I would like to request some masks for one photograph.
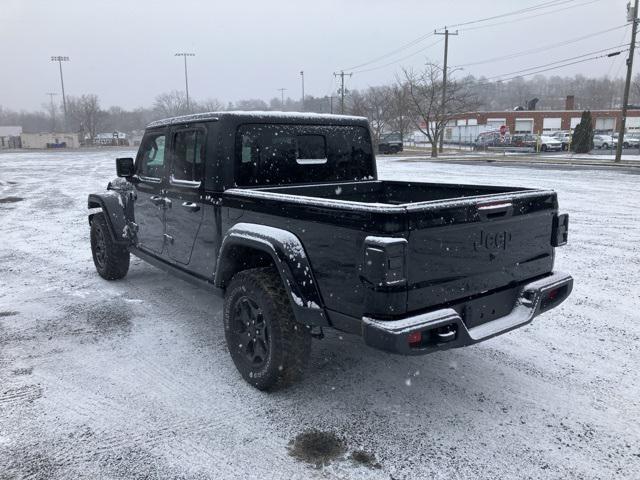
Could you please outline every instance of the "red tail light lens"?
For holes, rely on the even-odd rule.
[[[408,338],[408,342],[411,347],[414,347],[419,346],[422,340],[422,332],[418,331],[409,334]]]

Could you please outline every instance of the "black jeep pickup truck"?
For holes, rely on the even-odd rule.
[[[571,293],[573,277],[553,271],[554,248],[567,242],[568,216],[559,214],[556,193],[550,190],[378,180],[368,122],[362,117],[250,112],[226,112],[185,116],[151,123],[147,128],[136,158],[117,158],[117,179],[109,184],[106,192],[89,195],[92,256],[99,275],[111,281],[126,276],[130,253],[224,296],[223,320],[227,344],[234,363],[246,381],[260,389],[289,384],[299,378],[310,351],[311,338],[330,328],[359,335],[368,346],[410,356],[473,344],[523,326],[538,315],[560,304]]]

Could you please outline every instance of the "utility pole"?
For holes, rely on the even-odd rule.
[[[67,121],[67,112],[66,99],[64,87],[63,74],[61,65],[63,61],[70,61],[69,56],[51,56],[51,62],[59,62],[59,68],[61,83],[61,87],[63,100],[64,122],[64,128],[66,131]]]
[[[175,54],[175,56],[180,56],[184,57],[184,62],[185,84],[186,97],[187,107],[187,111],[190,112],[189,90],[188,87],[188,80],[187,61],[187,57],[191,56],[191,57],[196,55],[193,53],[184,52],[180,52]]]
[[[52,133],[55,133],[56,122],[55,113],[55,108],[53,98],[58,93],[50,92],[45,93],[50,97],[50,104],[52,120]]]
[[[626,124],[626,118],[628,106],[629,93],[632,76],[633,63],[636,39],[636,35],[638,22],[638,0],[634,0],[634,5],[631,9],[630,3],[627,4],[627,20],[632,22],[632,32],[629,52],[629,56],[627,60],[627,72],[625,85],[622,105],[621,120],[619,127],[619,132],[616,150],[615,162],[619,163],[621,160]]]
[[[281,92],[281,107],[284,112],[284,92],[288,89],[284,88],[279,88],[281,89],[276,89]]]
[[[302,111],[305,111],[305,99],[304,80],[304,72],[302,69],[300,72],[301,77],[302,93],[301,107]]]
[[[444,52],[443,75],[442,102],[441,107],[441,114],[444,119],[446,111],[446,92],[447,82],[448,48],[448,39],[450,35],[457,36],[459,31],[449,32],[445,25],[444,32],[440,32],[434,31],[435,35],[445,35]],[[439,152],[442,153],[443,151],[444,125],[445,127],[447,125],[443,123],[443,127],[440,133],[439,144]]]
[[[339,91],[341,100],[341,114],[344,115],[344,103],[345,91],[346,93],[344,86],[344,77],[347,76],[351,77],[353,73],[346,73],[343,71],[339,72],[341,73],[337,73],[333,72],[335,77],[339,76],[341,79],[341,86]]]

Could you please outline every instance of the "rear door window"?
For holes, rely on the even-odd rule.
[[[200,182],[203,178],[205,151],[205,131],[199,127],[195,129],[187,129],[176,132],[173,136],[172,154],[173,160],[171,170],[171,177],[176,180],[195,182]]]
[[[352,126],[320,126],[261,124],[239,126],[236,139],[236,181],[239,186],[262,185],[275,185],[314,182],[348,181],[373,178],[374,171],[372,150],[368,130],[362,127]]]

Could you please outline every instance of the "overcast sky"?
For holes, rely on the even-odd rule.
[[[97,93],[104,108],[117,104],[126,108],[151,105],[157,94],[175,89],[184,90],[183,60],[173,55],[180,50],[197,54],[189,60],[190,95],[196,99],[216,98],[225,102],[246,98],[268,99],[281,95],[276,89],[287,88],[286,96],[300,98],[300,70],[304,70],[306,93],[319,97],[335,91],[332,72],[361,64],[390,52],[436,28],[500,14],[540,4],[542,0],[290,0],[146,0],[0,0],[0,45],[3,53],[0,68],[0,105],[13,109],[39,109],[48,98],[44,93],[61,91],[58,66],[49,60],[52,55],[68,55],[71,61],[63,65],[66,94]],[[626,24],[626,0],[576,0],[559,2],[553,14],[539,15],[551,9],[460,27],[460,36],[450,38],[449,65],[465,64],[525,50],[535,49]],[[464,67],[467,73],[491,77],[618,45],[631,37],[627,26],[579,42],[508,60]],[[354,74],[347,86],[357,88],[392,82],[400,65],[419,67],[427,60],[442,62],[443,42],[439,43],[395,64],[372,71]],[[563,68],[548,74],[624,76],[624,59],[622,55]],[[384,65],[423,49],[443,37],[432,37],[357,71]]]

